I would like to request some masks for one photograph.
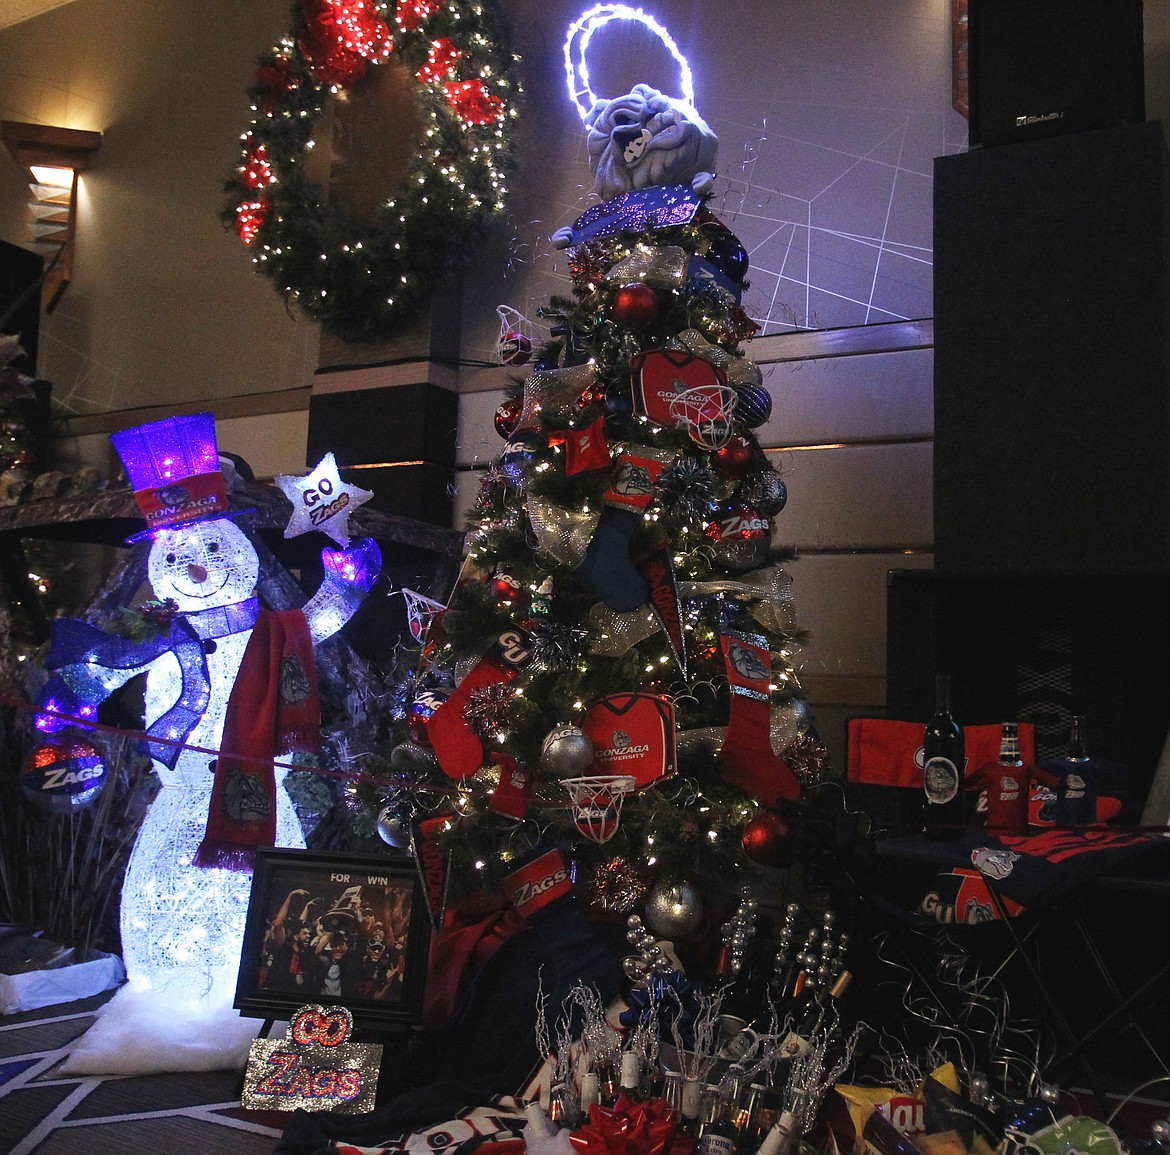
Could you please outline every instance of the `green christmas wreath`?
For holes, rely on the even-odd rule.
[[[358,339],[387,335],[417,314],[435,286],[466,263],[471,246],[505,201],[520,91],[513,74],[513,58],[501,48],[493,13],[479,0],[399,0],[395,8],[372,0],[304,0],[294,6],[292,32],[261,58],[250,91],[253,118],[242,138],[242,163],[226,185],[225,220],[251,250],[256,270],[270,278],[282,296],[339,336]],[[406,66],[422,126],[401,183],[369,218],[329,201],[324,187],[307,172],[315,127],[330,100],[348,99],[363,79],[390,60]]]

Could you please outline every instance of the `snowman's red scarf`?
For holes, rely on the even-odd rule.
[[[301,610],[275,611],[260,608],[228,701],[205,835],[195,857],[196,865],[251,870],[255,848],[274,845],[276,829],[276,786],[273,762],[278,753],[291,750],[316,752],[319,742],[320,707],[313,644],[305,616]]]

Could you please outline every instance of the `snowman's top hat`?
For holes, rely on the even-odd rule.
[[[168,418],[111,434],[111,441],[126,470],[137,503],[147,523],[147,529],[129,539],[134,542],[159,530],[197,520],[234,516],[233,512],[227,495],[225,478],[221,471],[216,436],[214,415],[208,412]]]

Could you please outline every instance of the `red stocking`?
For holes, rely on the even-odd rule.
[[[501,634],[482,658],[431,716],[427,725],[427,732],[442,769],[451,778],[461,778],[473,774],[483,766],[485,757],[482,742],[466,722],[465,711],[473,691],[494,683],[508,683],[528,663],[532,655],[529,635],[520,627],[511,627]]]
[[[789,766],[772,751],[770,739],[770,697],[771,661],[765,638],[728,630],[721,639],[731,692],[730,718],[719,755],[722,779],[756,798],[766,805],[776,805],[780,799],[797,799],[800,793],[799,783]]]

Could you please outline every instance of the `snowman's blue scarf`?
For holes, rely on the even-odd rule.
[[[127,679],[116,677],[108,687],[101,677],[102,671],[135,671],[143,669],[165,653],[174,652],[182,675],[180,694],[173,705],[146,729],[146,751],[153,760],[173,769],[185,742],[209,706],[211,689],[203,639],[227,635],[252,626],[259,608],[258,599],[252,598],[232,606],[181,615],[174,619],[167,633],[140,641],[110,634],[80,619],[60,618],[52,622],[52,639],[45,668],[54,672],[37,698],[40,707],[85,722],[81,706],[96,707]],[[41,714],[37,724],[43,729],[58,729],[69,723]]]

